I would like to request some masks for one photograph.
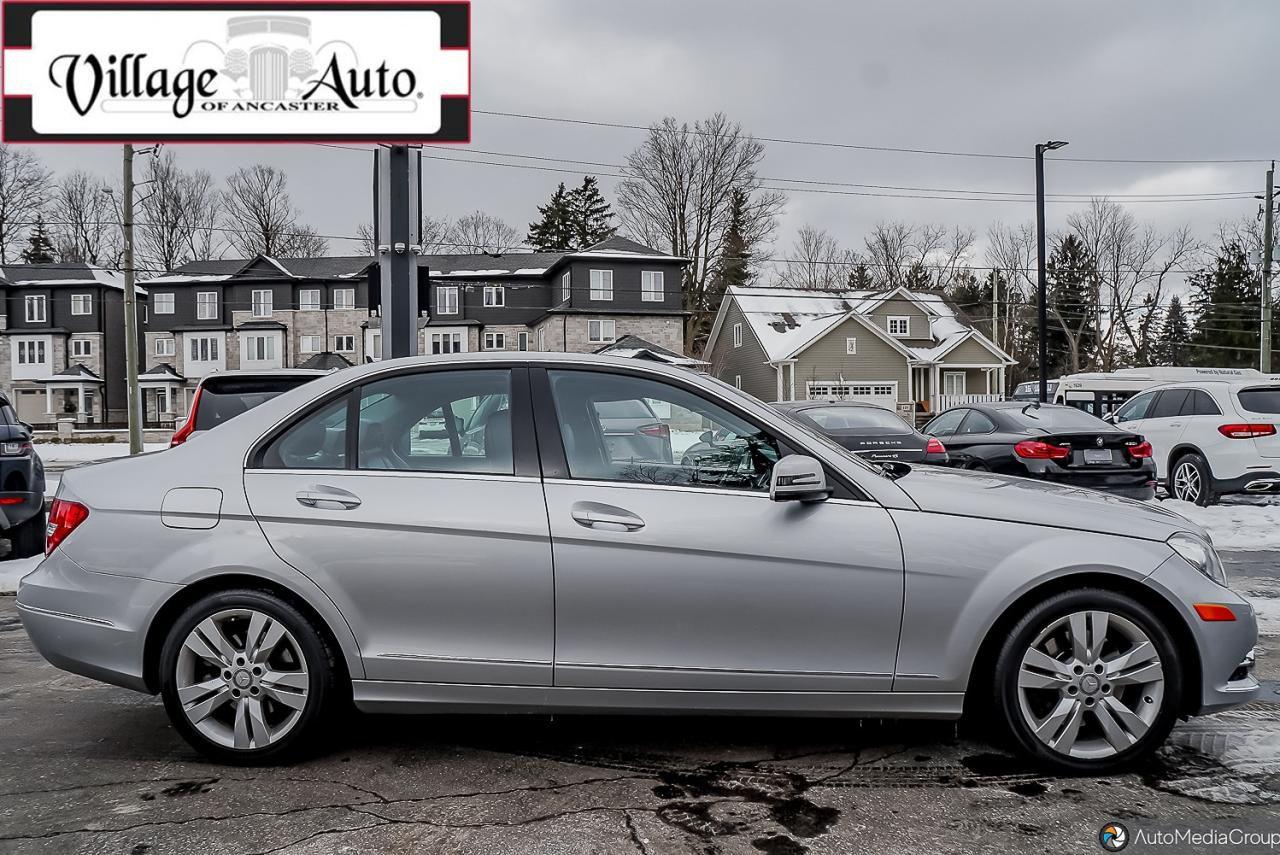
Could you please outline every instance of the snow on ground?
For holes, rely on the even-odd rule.
[[[1231,501],[1209,507],[1200,507],[1191,503],[1169,499],[1158,503],[1161,508],[1171,510],[1204,527],[1209,531],[1215,546],[1219,549],[1236,550],[1280,550],[1280,504],[1247,503]]]
[[[16,592],[18,580],[35,569],[42,559],[43,555],[30,558],[0,561],[0,594],[11,594]]]
[[[62,443],[36,442],[35,449],[45,463],[71,463],[94,462],[129,455],[129,446],[127,442],[87,443]],[[162,442],[144,443],[144,451],[154,451],[168,448],[168,443]]]

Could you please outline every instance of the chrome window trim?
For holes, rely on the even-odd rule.
[[[493,473],[475,473],[444,471],[391,470],[369,469],[318,469],[276,468],[253,468],[247,467],[243,470],[245,474],[272,474],[305,475],[312,477],[378,476],[422,478],[435,478],[449,480],[479,480],[524,483],[540,483],[542,479],[536,476]]]

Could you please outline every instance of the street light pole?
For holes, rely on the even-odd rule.
[[[1271,341],[1272,335],[1272,317],[1271,286],[1274,234],[1274,221],[1273,214],[1275,201],[1274,178],[1274,160],[1266,174],[1266,191],[1264,199],[1263,263],[1261,281],[1262,288],[1260,354],[1260,371],[1265,374],[1271,373],[1272,353]]]
[[[1045,210],[1044,187],[1044,152],[1054,150],[1067,145],[1066,141],[1049,141],[1035,145],[1036,189],[1038,303],[1038,328],[1039,400],[1042,404],[1048,401],[1047,309],[1046,262]]]

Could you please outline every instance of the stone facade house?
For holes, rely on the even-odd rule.
[[[1004,399],[1005,371],[1015,360],[975,329],[942,294],[932,291],[909,291],[903,288],[886,291],[821,291],[781,288],[734,287],[725,294],[703,356],[710,364],[710,373],[764,400],[838,399],[867,401],[908,414],[937,412],[958,404]]]

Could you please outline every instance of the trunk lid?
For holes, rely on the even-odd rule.
[[[1067,471],[1098,471],[1135,468],[1141,465],[1141,459],[1133,457],[1129,452],[1130,448],[1140,445],[1144,440],[1139,434],[1123,431],[1073,431],[1038,435],[1034,435],[1035,440],[1071,450],[1069,456],[1052,460],[1058,467]]]

